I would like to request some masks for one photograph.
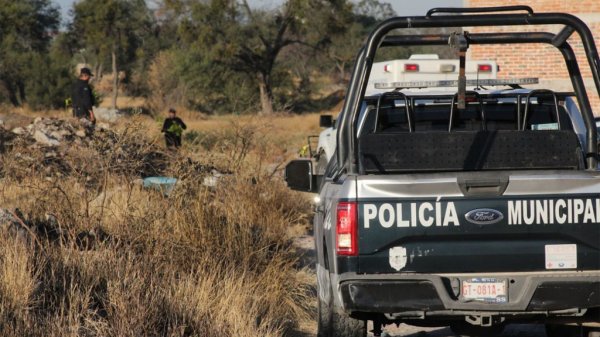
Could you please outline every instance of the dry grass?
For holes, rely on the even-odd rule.
[[[165,172],[183,178],[168,198],[156,191],[145,190],[135,183],[135,163],[119,162],[116,152],[94,159],[85,149],[73,148],[68,153],[69,164],[79,168],[66,176],[49,178],[43,168],[33,167],[25,178],[5,173],[19,170],[18,162],[10,159],[16,151],[25,152],[27,148],[17,148],[1,156],[0,206],[15,211],[24,227],[0,221],[0,336],[293,336],[299,324],[311,314],[311,279],[299,269],[290,234],[306,226],[309,207],[306,197],[287,190],[280,178],[276,158],[283,162],[290,132],[303,132],[299,124],[316,124],[316,116],[304,117],[287,117],[270,121],[268,127],[266,119],[225,119],[222,123],[230,128],[201,129],[214,132],[210,153],[200,145],[189,144],[177,155],[173,155]],[[135,120],[117,128],[117,144],[128,144],[145,140],[151,148],[152,135],[146,132],[148,120]],[[188,157],[230,170],[233,174],[225,177],[217,188],[207,188],[200,184],[205,175],[188,162]],[[269,134],[269,129],[278,127],[286,130]],[[204,121],[190,127],[200,131]]]

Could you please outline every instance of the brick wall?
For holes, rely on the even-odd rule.
[[[500,66],[499,77],[540,77],[540,87],[545,87],[560,91],[572,90],[572,88],[561,53],[551,45],[529,44],[513,45],[472,46],[469,51],[471,59],[488,59],[497,61]],[[511,0],[465,0],[465,7],[505,6],[526,4],[532,7],[535,12],[564,12],[576,15],[589,26],[594,36],[596,46],[600,49],[600,0],[530,0],[526,2]],[[575,32],[569,40],[576,53],[578,62],[583,75],[588,93],[591,99],[592,107],[596,116],[600,116],[600,99],[597,92],[590,74],[589,65],[579,36]],[[559,32],[562,26],[550,26],[522,27],[495,27],[494,31],[545,31],[554,33]],[[491,30],[484,27],[471,27],[466,29],[471,32],[485,32]]]

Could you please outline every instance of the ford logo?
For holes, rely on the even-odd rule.
[[[485,225],[494,224],[499,222],[504,219],[504,215],[499,211],[493,209],[483,208],[481,209],[475,209],[465,214],[465,217],[468,222],[479,225]]]

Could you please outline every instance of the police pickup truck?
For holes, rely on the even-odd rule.
[[[314,174],[311,160],[294,160],[287,165],[285,176],[289,188],[317,193],[314,223],[319,313],[318,336],[365,336],[368,321],[372,322],[373,335],[380,336],[385,325],[403,323],[428,326],[449,326],[459,335],[494,335],[510,322],[546,323],[548,336],[578,336],[600,326],[600,177],[595,121],[577,61],[568,40],[575,32],[580,37],[594,81],[596,91],[600,93],[600,62],[590,29],[573,15],[558,13],[535,13],[527,6],[476,8],[435,8],[422,17],[396,17],[383,22],[371,33],[363,49],[359,52],[338,126],[336,150],[323,175]],[[574,92],[559,92],[531,87],[539,81],[535,78],[512,79],[467,80],[462,69],[456,80],[385,83],[378,85],[385,93],[365,96],[372,61],[378,49],[414,45],[449,45],[458,50],[460,67],[464,69],[466,51],[471,45],[536,43],[554,45],[563,55]],[[488,26],[487,33],[461,33],[430,35],[393,34],[406,28]],[[532,33],[493,31],[494,26],[534,26],[542,29],[557,24],[560,31]],[[457,89],[433,92],[432,87]]]

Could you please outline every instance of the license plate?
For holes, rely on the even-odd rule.
[[[493,303],[507,303],[507,284],[506,280],[493,278],[473,278],[462,281],[462,296],[465,300],[486,302]]]

